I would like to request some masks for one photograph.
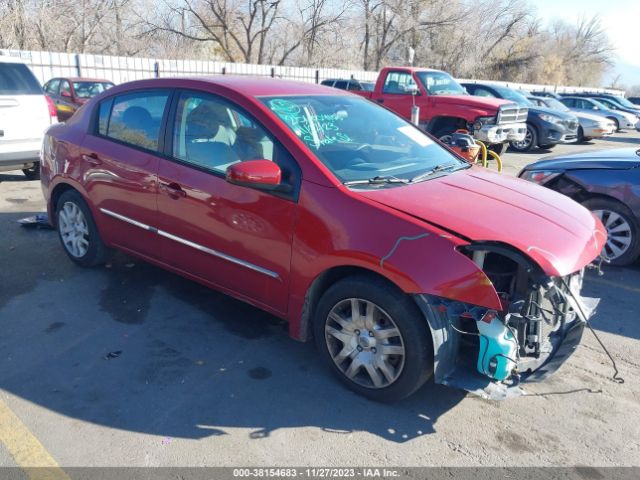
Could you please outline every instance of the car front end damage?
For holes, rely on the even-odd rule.
[[[503,308],[499,311],[431,295],[416,295],[415,300],[428,321],[432,337],[435,357],[434,368],[435,382],[465,390],[487,399],[500,400],[525,394],[521,383],[540,381],[552,374],[568,359],[580,342],[586,323],[595,310],[599,300],[580,296],[584,269],[565,276],[549,276],[532,260],[519,252],[503,245],[477,243],[459,249],[482,269],[498,293]]]
[[[514,104],[509,104],[501,107],[496,117],[478,117],[474,123],[469,126],[475,138],[486,143],[492,144],[515,141],[522,141],[526,134],[526,121],[528,113],[528,109]]]

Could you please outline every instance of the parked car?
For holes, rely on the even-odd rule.
[[[560,143],[571,143],[577,141],[579,123],[577,118],[573,115],[543,107],[537,106],[528,101],[524,95],[510,88],[491,84],[477,83],[464,83],[462,84],[471,95],[494,98],[499,98],[516,102],[522,107],[529,109],[526,124],[526,135],[521,141],[510,141],[511,149],[521,152],[531,151],[537,147],[544,149],[550,149]]]
[[[578,135],[578,142],[583,142],[588,141],[594,138],[599,138],[611,135],[616,131],[615,123],[605,117],[589,113],[581,112],[572,113],[578,118],[579,124],[577,135]],[[538,106],[552,109],[567,113],[572,112],[569,108],[561,102],[552,97],[545,97],[527,96],[528,100]]]
[[[518,381],[540,379],[558,368],[578,344],[590,309],[574,313],[569,305],[583,302],[579,294],[583,268],[598,257],[606,238],[603,225],[581,206],[558,193],[472,165],[396,114],[349,92],[315,85],[260,78],[221,76],[208,78],[143,80],[117,86],[91,100],[66,123],[49,129],[43,145],[42,184],[51,223],[57,228],[64,251],[79,266],[93,266],[104,262],[114,247],[250,303],[289,321],[289,334],[300,340],[314,339],[324,360],[348,387],[370,398],[387,401],[409,396],[434,373],[435,381],[497,399],[521,392]],[[479,361],[462,359],[459,348],[469,341]],[[548,326],[541,330],[539,308],[550,310]]]
[[[344,90],[357,91],[373,91],[375,86],[375,82],[369,82],[361,81],[354,79],[326,79],[321,82],[321,85],[327,86]]]
[[[640,106],[640,97],[629,97],[628,100],[632,103],[637,106]]]
[[[634,128],[637,121],[636,117],[634,115],[623,112],[612,110],[608,108],[597,100],[584,97],[563,97],[560,101],[564,104],[573,112],[595,113],[609,119],[614,122],[617,131],[628,128]]]
[[[21,169],[28,179],[39,179],[39,155],[45,130],[52,124],[56,122],[56,112],[53,103],[45,95],[38,81],[25,63],[13,57],[0,56],[0,171],[5,171]]]
[[[566,195],[582,204],[596,214],[606,227],[608,236],[604,252],[613,265],[628,265],[637,260],[640,255],[640,150],[636,148],[618,149],[579,153],[550,157],[529,165],[520,173],[519,177],[539,184]]]
[[[461,85],[454,80],[448,73],[439,70],[405,67],[386,67],[380,72],[373,92],[354,92],[382,105],[410,120],[413,106],[419,107],[419,126],[446,143],[457,129],[466,129],[476,138],[490,145],[493,150],[499,153],[506,149],[509,140],[523,140],[526,129],[527,108],[519,106],[515,103],[497,99],[480,99],[469,96]]]
[[[562,97],[558,94],[553,92],[542,90],[543,91],[537,90],[539,91],[532,91],[530,92],[533,96],[549,98],[550,98],[558,100]]]
[[[44,89],[47,95],[53,100],[57,110],[58,118],[61,121],[67,120],[73,113],[89,99],[98,94],[114,86],[113,82],[106,80],[100,79],[73,77],[67,78],[53,78],[44,84]]]
[[[630,118],[634,118],[635,124],[636,127],[640,121],[640,110],[633,109],[622,107],[617,103],[606,98],[595,98],[606,107],[612,110],[630,115]]]
[[[617,108],[630,113],[636,114],[640,113],[640,107],[634,104],[624,97],[606,93],[580,92],[582,93],[561,94],[564,96],[593,98],[607,105],[614,104]],[[602,101],[606,99],[606,102]]]

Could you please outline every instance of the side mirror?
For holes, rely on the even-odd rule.
[[[276,191],[286,193],[291,191],[291,186],[286,184],[281,183],[282,172],[280,168],[276,163],[269,160],[262,159],[258,160],[250,160],[233,164],[228,167],[226,171],[226,181],[233,184],[269,191]]]
[[[64,97],[71,98],[71,94],[70,92],[65,90],[66,91],[62,91],[61,90],[60,95]]]
[[[412,95],[419,95],[419,90],[417,85],[415,84],[408,84],[403,87],[404,93]]]

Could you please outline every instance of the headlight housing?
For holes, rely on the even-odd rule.
[[[476,118],[473,124],[474,130],[479,130],[485,125],[494,125],[496,122],[496,117],[494,116],[481,116]]]
[[[520,178],[542,185],[547,183],[558,176],[562,173],[562,171],[550,170],[528,170],[524,171],[520,174]]]
[[[538,115],[540,119],[546,122],[557,124],[561,124],[563,123],[563,119],[554,115],[546,114],[543,113]]]

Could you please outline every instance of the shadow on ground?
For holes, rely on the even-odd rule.
[[[198,438],[227,434],[229,429],[248,428],[252,439],[265,438],[281,428],[312,427],[343,434],[362,430],[395,442],[403,442],[434,432],[437,419],[463,400],[464,393],[430,383],[409,399],[394,405],[375,404],[344,389],[321,363],[313,346],[289,339],[285,322],[241,302],[124,255],[117,255],[108,267],[87,270],[76,267],[66,258],[53,231],[25,230],[14,222],[30,213],[0,214],[0,228],[8,233],[0,242],[3,257],[11,246],[7,264],[0,272],[0,285],[12,285],[0,295],[0,389],[66,416],[118,429],[171,437]]]

